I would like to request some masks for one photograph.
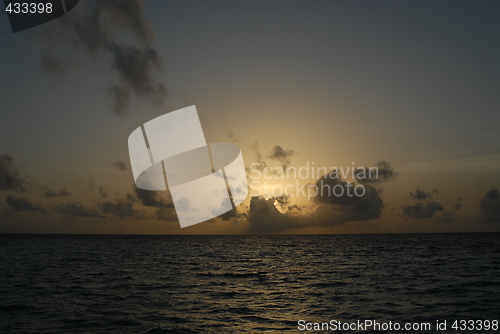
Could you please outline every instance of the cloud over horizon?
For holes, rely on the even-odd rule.
[[[317,179],[312,188],[316,190],[313,195],[312,202],[308,207],[300,207],[296,205],[290,205],[289,197],[279,196],[268,198],[257,196],[252,197],[247,215],[249,224],[247,229],[248,233],[274,233],[286,230],[309,227],[332,227],[350,222],[371,220],[380,218],[385,207],[384,203],[380,195],[382,191],[369,183],[380,183],[390,181],[396,177],[397,173],[389,163],[384,161],[378,165],[389,171],[379,182],[371,179],[363,184],[350,183],[341,179],[338,170],[332,172]],[[278,211],[277,205],[281,208],[283,212]],[[355,186],[359,187],[355,193]]]
[[[487,192],[483,197],[480,202],[480,212],[485,216],[487,221],[492,222],[500,222],[500,191],[496,188]]]
[[[0,190],[5,191],[17,191],[21,192],[25,190],[25,179],[20,176],[18,169],[14,162],[14,158],[8,154],[0,155]]]
[[[33,203],[27,199],[22,197],[16,197],[12,195],[8,195],[6,198],[6,203],[9,209],[13,211],[20,212],[38,212],[44,214],[49,214],[48,210],[39,203]]]
[[[402,215],[408,218],[415,219],[424,219],[433,217],[436,212],[443,211],[444,209],[442,205],[436,202],[430,202],[426,203],[417,203],[413,205],[409,206],[402,206]]]
[[[55,209],[58,213],[66,214],[78,217],[90,217],[105,218],[97,209],[93,208],[89,208],[85,207],[82,203],[78,202],[69,202],[67,203],[63,203],[56,206]]]

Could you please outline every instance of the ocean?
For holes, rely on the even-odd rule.
[[[325,235],[227,236],[63,235],[0,235],[0,333],[290,333],[314,332],[299,329],[314,329],[314,323],[336,324],[370,320],[385,324],[385,328],[323,328],[316,333],[402,333],[463,333],[486,332],[476,325],[490,326],[490,332],[500,332],[493,329],[493,320],[500,321],[500,233],[475,234]],[[433,326],[430,330],[387,329],[389,322],[402,326],[429,323]],[[451,328],[456,320],[474,320],[475,326],[464,330]],[[437,330],[437,324],[445,321],[447,330]]]

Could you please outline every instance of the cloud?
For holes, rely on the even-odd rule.
[[[25,198],[19,197],[15,197],[11,195],[8,195],[6,199],[6,203],[9,208],[14,211],[21,212],[39,212],[44,214],[48,214],[48,210],[39,203],[31,203],[30,201]]]
[[[355,175],[356,181],[362,184],[366,184],[381,183],[391,181],[396,179],[399,174],[393,167],[390,162],[384,160],[380,160],[371,167],[363,167],[355,169]]]
[[[126,171],[128,170],[128,166],[124,162],[118,161],[112,161],[111,164],[117,169],[121,171]]]
[[[441,223],[446,224],[451,223],[456,221],[456,220],[453,214],[447,213],[449,212],[444,212],[441,217],[435,220],[436,223]]]
[[[308,221],[306,216],[297,216],[279,212],[274,203],[276,199],[274,197],[268,199],[258,196],[251,197],[249,212],[248,210],[248,218],[249,224],[247,230],[250,233],[273,233],[294,228],[302,228],[308,226]]]
[[[283,149],[280,145],[275,145],[267,156],[271,159],[274,160],[281,162],[283,169],[285,169],[290,165],[291,161],[291,157],[296,154],[294,150],[290,149],[290,150]]]
[[[252,197],[247,215],[249,224],[247,231],[251,233],[273,233],[285,230],[309,227],[332,227],[350,222],[371,220],[380,218],[385,206],[380,196],[381,190],[377,189],[370,184],[358,185],[357,193],[359,196],[353,195],[355,184],[341,180],[339,174],[335,171],[318,179],[311,189],[313,195],[313,203],[308,207],[300,207],[296,205],[290,205],[289,198],[285,196],[274,197],[266,199],[258,196]]]
[[[430,202],[426,203],[417,203],[411,206],[402,206],[402,215],[412,219],[420,219],[431,218],[437,212],[445,210],[440,203],[434,202]]]
[[[238,211],[237,207],[232,209],[219,216],[219,218],[225,221],[234,221],[241,218],[246,218],[248,217],[247,213]]]
[[[486,220],[492,222],[500,222],[500,194],[498,189],[492,189],[486,193],[480,202],[480,212],[486,216]]]
[[[279,145],[275,145],[267,155],[266,153],[266,157],[280,162],[282,166],[281,167],[281,171],[278,171],[279,167],[276,168],[276,172],[282,172],[288,168],[291,162],[291,157],[296,154],[294,150],[290,149],[288,150],[284,149]],[[255,162],[251,167],[256,170],[263,171],[267,168],[272,168],[268,164],[264,159],[262,154],[260,150],[258,141],[255,141],[251,147],[255,152]]]
[[[148,46],[140,48],[134,46],[114,45],[112,47],[112,65],[119,73],[122,85],[122,89],[130,89],[138,96],[152,101],[157,104],[162,104],[167,94],[167,89],[163,84],[154,82],[151,76],[151,71],[161,69],[162,59],[155,49]]]
[[[123,198],[117,199],[114,201],[107,201],[98,203],[98,208],[104,213],[111,214],[119,217],[120,218],[125,218],[144,219],[145,217],[144,213],[134,209],[134,204],[137,200],[134,195],[129,193]]]
[[[65,74],[68,69],[68,65],[67,62],[55,55],[50,53],[44,53],[44,55],[41,64],[42,69],[46,72],[54,75],[58,75],[61,76]]]
[[[353,216],[348,220],[366,220],[379,218],[385,206],[380,196],[381,190],[379,190],[369,184],[359,185],[356,187],[364,187],[364,193],[361,192],[360,188],[356,191],[360,196],[354,195],[355,184],[341,180],[336,171],[322,177],[316,181],[315,186],[318,191],[313,201],[318,204],[325,204],[332,205],[345,216]]]
[[[417,200],[421,200],[424,201],[429,200],[433,198],[432,194],[424,191],[425,190],[416,189],[415,193],[411,192],[409,193],[410,197],[411,197]],[[437,194],[438,192],[437,190],[433,190],[432,192],[433,194]]]
[[[170,208],[162,207],[163,208],[159,208],[156,212],[154,218],[158,220],[169,221],[178,221],[178,217],[177,216],[174,208]]]
[[[227,135],[228,138],[232,141],[236,143],[240,142],[243,138],[239,135],[237,135],[232,131],[230,131]]]
[[[104,199],[108,198],[108,194],[106,190],[103,186],[99,186],[101,187],[98,187],[99,195]]]
[[[62,188],[58,191],[56,191],[50,188],[46,187],[42,187],[42,191],[43,191],[45,197],[62,197],[71,195],[68,191],[66,187]]]
[[[159,208],[164,207],[173,208],[174,206],[171,200],[167,202],[164,198],[160,196],[160,191],[145,190],[134,186],[134,190],[138,200],[145,206],[151,207],[155,207]]]
[[[21,177],[17,168],[14,163],[14,158],[8,154],[0,155],[0,190],[7,191],[11,190],[14,191],[25,191],[25,179]]]
[[[85,207],[82,203],[78,202],[72,202],[68,203],[63,203],[56,206],[55,210],[60,213],[67,214],[78,217],[93,217],[104,218],[97,209],[89,208]]]
[[[458,198],[457,201],[457,202],[454,207],[455,210],[459,210],[463,205],[462,200],[462,198]]]
[[[113,110],[117,116],[126,116],[132,94],[139,98],[155,104],[163,104],[168,92],[164,84],[156,81],[153,74],[162,68],[162,58],[150,44],[154,36],[151,26],[144,16],[142,0],[95,0],[87,2],[82,2],[73,10],[59,19],[45,31],[42,67],[48,74],[63,75],[76,64],[85,62],[89,60],[96,65],[100,66],[104,58],[107,70],[113,73],[115,79],[107,89],[108,94],[113,100]]]
[[[257,170],[262,171],[269,166],[267,164],[263,159],[262,154],[260,150],[258,141],[255,141],[253,145],[251,147],[255,152],[255,163],[253,167],[254,168]]]

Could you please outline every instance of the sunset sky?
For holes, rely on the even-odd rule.
[[[6,13],[0,16],[0,233],[223,234],[260,233],[395,233],[500,231],[500,42],[500,2],[496,1],[204,1],[81,1],[76,8],[59,19],[25,31],[12,33]],[[253,163],[273,167],[321,166],[343,168],[379,166],[389,177],[365,183],[371,197],[355,200],[298,196],[275,198],[262,187],[260,198],[254,188],[237,211],[181,230],[168,192],[149,192],[134,188],[127,143],[128,135],[140,125],[160,115],[195,104],[208,143],[233,143],[241,147],[250,183],[256,173],[249,168]],[[258,178],[259,185],[316,184],[319,175],[303,179]]]

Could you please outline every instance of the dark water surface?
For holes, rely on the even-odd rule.
[[[500,319],[500,233],[486,234],[343,235],[331,236],[110,236],[0,235],[0,333],[269,333],[298,332],[298,320],[327,322],[333,319],[347,322],[369,319],[402,323],[460,319]],[[470,333],[474,331],[447,331],[458,333]]]

